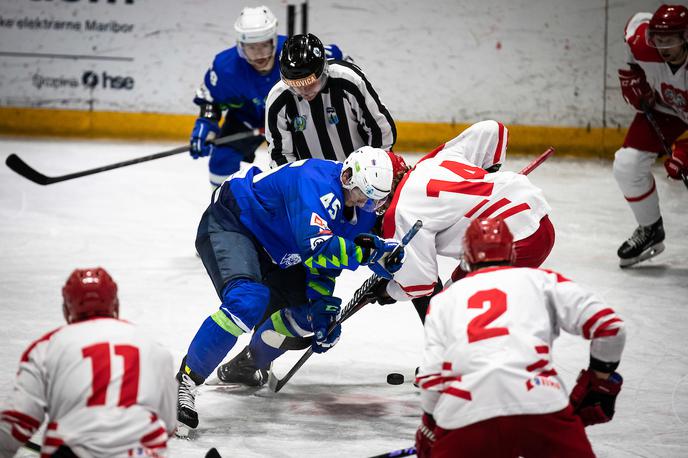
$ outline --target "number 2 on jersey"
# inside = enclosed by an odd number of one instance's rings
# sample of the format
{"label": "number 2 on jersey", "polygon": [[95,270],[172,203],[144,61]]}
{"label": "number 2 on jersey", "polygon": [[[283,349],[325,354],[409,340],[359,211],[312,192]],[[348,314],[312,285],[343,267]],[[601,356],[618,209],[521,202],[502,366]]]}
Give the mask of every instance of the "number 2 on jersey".
{"label": "number 2 on jersey", "polygon": [[[92,393],[87,402],[87,407],[105,405],[107,398],[107,392],[111,379],[111,367],[110,344],[106,342],[92,345],[82,349],[83,358],[90,358],[93,378]],[[119,344],[113,346],[115,355],[123,357],[123,373],[120,390],[119,400],[117,406],[127,407],[135,404],[138,396],[139,374],[139,349],[133,345]]]}
{"label": "number 2 on jersey", "polygon": [[506,294],[502,291],[498,289],[480,290],[468,299],[468,308],[482,309],[487,303],[487,310],[474,318],[470,321],[467,328],[468,342],[471,343],[482,340],[509,334],[507,327],[486,327],[490,324],[506,311],[507,305]]}

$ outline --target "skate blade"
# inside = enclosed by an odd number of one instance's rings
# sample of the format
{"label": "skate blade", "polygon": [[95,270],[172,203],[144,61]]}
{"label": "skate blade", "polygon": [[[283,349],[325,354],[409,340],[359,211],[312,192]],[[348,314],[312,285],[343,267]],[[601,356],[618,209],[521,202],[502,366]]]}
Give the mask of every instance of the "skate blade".
{"label": "skate blade", "polygon": [[208,386],[231,386],[229,385],[245,386],[238,383],[228,383],[221,380],[216,376],[212,376],[205,381],[204,384]]}
{"label": "skate blade", "polygon": [[279,381],[273,372],[271,367],[271,369],[269,372],[268,378],[268,382],[267,384],[269,389],[272,393],[276,393],[277,391],[277,385]]}
{"label": "skate blade", "polygon": [[644,251],[638,256],[633,258],[625,259],[620,259],[619,266],[622,268],[626,268],[634,265],[654,257],[663,252],[665,248],[663,241],[657,244],[650,247]]}
{"label": "skate blade", "polygon": [[196,430],[182,423],[178,423],[178,424],[175,430],[175,437],[186,440],[193,440],[196,435]]}

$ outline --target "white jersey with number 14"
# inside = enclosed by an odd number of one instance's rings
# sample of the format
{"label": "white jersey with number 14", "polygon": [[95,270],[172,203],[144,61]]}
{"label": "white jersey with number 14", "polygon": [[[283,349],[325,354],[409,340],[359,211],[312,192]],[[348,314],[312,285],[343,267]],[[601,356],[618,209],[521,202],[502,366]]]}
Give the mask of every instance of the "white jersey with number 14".
{"label": "white jersey with number 14", "polygon": [[498,124],[492,120],[491,124],[479,123],[420,160],[401,182],[384,220],[384,236],[400,239],[418,219],[423,222],[423,227],[406,248],[406,260],[386,290],[398,301],[430,294],[438,277],[437,255],[442,255],[458,259],[462,254],[463,237],[470,222],[479,217],[502,217],[516,240],[522,240],[533,234],[539,228],[540,220],[551,211],[541,190],[530,183],[527,177],[511,172],[488,173],[469,159],[473,159],[475,150],[485,149],[485,146],[471,142],[476,136],[465,135],[472,129],[490,130],[483,136],[494,133]]}

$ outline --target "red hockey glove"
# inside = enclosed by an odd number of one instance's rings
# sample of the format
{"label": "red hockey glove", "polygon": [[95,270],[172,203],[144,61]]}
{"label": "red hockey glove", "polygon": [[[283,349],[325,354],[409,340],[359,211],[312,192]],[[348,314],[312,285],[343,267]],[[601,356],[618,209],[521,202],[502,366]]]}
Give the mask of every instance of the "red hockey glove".
{"label": "red hockey glove", "polygon": [[637,109],[642,110],[653,107],[655,103],[654,94],[652,89],[648,83],[642,70],[632,70],[619,69],[618,73],[621,87],[622,95],[625,101]]}
{"label": "red hockey glove", "polygon": [[622,377],[616,372],[612,373],[607,380],[601,379],[596,376],[592,370],[582,370],[570,395],[570,401],[574,409],[574,413],[582,419],[584,426],[608,422],[613,418],[615,410],[615,404],[616,398],[620,392],[623,381]]}
{"label": "red hockey glove", "polygon": [[436,424],[432,415],[430,414],[424,413],[422,417],[422,422],[417,431],[415,437],[416,454],[418,458],[430,458],[432,446],[434,445],[435,439],[434,431]]}
{"label": "red hockey glove", "polygon": [[676,180],[680,180],[682,176],[688,176],[688,141],[683,141],[677,142],[673,145],[671,157],[667,158],[664,164],[666,170],[669,177]]}

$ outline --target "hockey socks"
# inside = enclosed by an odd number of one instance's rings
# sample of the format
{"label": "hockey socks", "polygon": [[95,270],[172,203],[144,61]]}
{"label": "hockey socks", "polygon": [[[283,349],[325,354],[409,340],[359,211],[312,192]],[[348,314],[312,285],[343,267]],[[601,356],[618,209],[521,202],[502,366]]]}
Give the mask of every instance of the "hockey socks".
{"label": "hockey socks", "polygon": [[263,332],[269,330],[275,331],[281,334],[291,336],[295,335],[289,329],[284,322],[282,316],[283,311],[277,311],[269,319],[265,320],[257,330],[253,333],[249,347],[257,368],[267,368],[273,360],[284,354],[286,350],[282,350],[273,347],[265,343],[261,337]]}
{"label": "hockey socks", "polygon": [[197,332],[191,343],[187,354],[186,363],[189,369],[205,379],[210,375],[236,343],[238,336],[255,326],[264,313],[269,300],[269,290],[265,285],[243,278],[239,278],[228,283],[223,292],[223,303],[218,311],[206,319]]}
{"label": "hockey socks", "polygon": [[263,338],[263,332],[268,331],[273,331],[284,336],[292,337],[299,336],[305,336],[311,332],[311,325],[308,319],[309,309],[309,305],[305,304],[303,305],[282,309],[272,314],[266,321],[261,324],[252,337],[249,347],[257,366],[261,368],[267,368],[273,360],[282,355],[286,350],[277,348],[265,342]]}
{"label": "hockey socks", "polygon": [[181,369],[188,373],[187,368],[191,370],[195,375],[205,380],[215,369],[235,344],[238,337],[227,330],[219,323],[226,324],[225,320],[230,321],[222,311],[218,311],[206,319],[197,332],[189,347],[186,359],[186,368]]}

